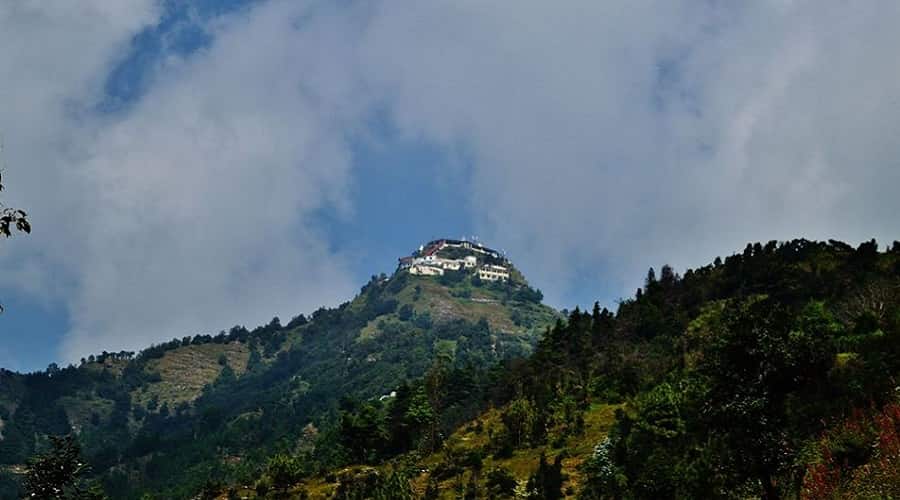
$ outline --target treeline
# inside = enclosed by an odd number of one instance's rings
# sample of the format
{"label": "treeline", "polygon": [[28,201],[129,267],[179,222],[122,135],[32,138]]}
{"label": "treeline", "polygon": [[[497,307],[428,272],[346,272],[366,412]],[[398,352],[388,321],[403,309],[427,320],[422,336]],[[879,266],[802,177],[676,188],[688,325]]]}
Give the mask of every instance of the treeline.
{"label": "treeline", "polygon": [[[522,449],[557,449],[559,455],[543,459],[527,484],[535,498],[558,498],[567,487],[582,498],[681,498],[720,497],[802,498],[891,497],[900,491],[897,456],[900,445],[900,415],[895,387],[900,373],[900,242],[881,253],[874,239],[855,248],[839,241],[796,241],[749,244],[743,252],[679,275],[667,266],[648,272],[644,286],[612,312],[595,305],[590,313],[577,308],[547,332],[528,361],[506,362],[497,371],[470,369],[438,375],[433,368],[425,378],[400,386],[394,398],[343,405],[335,440],[346,449],[345,463],[380,464],[404,455],[442,450],[444,458],[431,473],[430,491],[444,479],[468,477],[471,484],[457,484],[456,494],[505,498],[513,489],[496,487],[508,471],[494,470],[492,482],[480,470],[483,457],[507,457]],[[623,404],[609,437],[598,443],[580,471],[580,483],[563,486],[565,480],[552,466],[584,432],[584,414],[595,404]],[[493,406],[499,409],[500,430],[492,430],[486,445],[459,452],[442,446],[442,439],[468,416]],[[440,381],[446,381],[446,399],[440,399]]]}
{"label": "treeline", "polygon": [[[652,269],[634,298],[621,303],[615,317],[595,307],[592,314],[573,311],[567,323],[553,329],[513,380],[520,380],[527,400],[536,411],[531,442],[540,440],[555,416],[547,410],[571,398],[580,409],[595,401],[628,402],[608,439],[599,444],[585,471],[588,479],[581,494],[584,498],[692,498],[708,496],[782,498],[809,494],[815,475],[810,472],[823,460],[846,475],[878,454],[867,443],[831,437],[832,449],[817,444],[823,433],[853,415],[893,403],[900,358],[900,243],[881,254],[874,239],[855,248],[836,241],[824,243],[797,240],[789,242],[748,245],[744,252],[679,276],[665,266],[658,279]],[[835,454],[855,457],[848,462],[833,458]]]}
{"label": "treeline", "polygon": [[[13,376],[17,389],[15,410],[9,412],[2,445],[12,451],[1,454],[7,463],[23,463],[30,456],[49,448],[46,435],[72,432],[69,411],[92,412],[85,424],[76,430],[81,450],[108,494],[115,498],[134,498],[152,491],[159,498],[187,498],[225,485],[255,483],[263,470],[277,482],[286,478],[308,477],[344,464],[379,461],[410,449],[434,449],[455,426],[479,413],[484,398],[470,399],[471,394],[487,391],[488,380],[477,375],[503,358],[527,356],[533,345],[533,336],[494,330],[486,320],[433,319],[423,281],[401,273],[391,277],[373,276],[354,301],[316,311],[308,318],[300,314],[285,326],[277,319],[249,331],[240,325],[217,335],[196,335],[159,344],[139,352],[105,353],[86,358],[81,366]],[[156,397],[142,397],[143,391],[162,379],[151,363],[174,349],[238,342],[250,357],[240,377],[225,355],[220,357],[221,373],[195,400],[172,403]],[[522,316],[531,322],[553,317],[553,310],[529,303]],[[396,386],[401,380],[428,380],[427,408],[421,405],[423,385]],[[497,308],[526,307],[521,301],[507,307],[499,304],[506,287],[485,289],[497,296]],[[361,332],[374,324],[378,329],[371,337],[361,338]],[[358,441],[346,438],[352,434],[368,436],[373,424],[372,438]],[[389,405],[394,408],[394,417],[386,415]],[[522,288],[509,286],[510,295]],[[410,403],[399,415],[404,400]],[[261,492],[270,484],[262,480]]]}

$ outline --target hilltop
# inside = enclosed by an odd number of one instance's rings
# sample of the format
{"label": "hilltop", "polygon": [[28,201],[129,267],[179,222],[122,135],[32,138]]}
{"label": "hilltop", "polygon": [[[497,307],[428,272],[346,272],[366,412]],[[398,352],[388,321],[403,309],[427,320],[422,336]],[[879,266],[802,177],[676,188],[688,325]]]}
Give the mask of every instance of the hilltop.
{"label": "hilltop", "polygon": [[[680,275],[667,266],[648,272],[644,285],[613,312],[596,306],[589,312],[577,309],[547,332],[528,360],[503,364],[501,369],[447,373],[444,385],[435,371],[399,391],[395,398],[342,408],[338,444],[351,452],[343,464],[311,475],[290,467],[298,457],[286,454],[273,456],[249,489],[234,485],[209,492],[253,498],[286,494],[293,498],[526,498],[530,499],[697,498],[893,498],[900,492],[900,400],[896,387],[900,366],[900,242],[881,252],[873,240],[855,248],[840,242],[793,241],[750,244],[743,251]],[[478,415],[468,420],[456,419],[455,412],[466,405],[454,385],[465,383],[466,399],[480,401]],[[435,440],[429,429],[433,423],[457,422],[452,432]]]}
{"label": "hilltop", "polygon": [[[883,252],[873,240],[855,247],[836,241],[794,241],[750,244],[742,251],[680,275],[668,266],[648,272],[643,286],[610,311],[595,304],[590,312],[575,308],[565,319],[539,303],[539,295],[504,256],[478,253],[474,265],[464,266],[471,249],[426,244],[401,262],[395,274],[374,276],[352,301],[290,322],[177,341],[136,354],[122,353],[87,360],[83,365],[31,375],[0,374],[6,492],[11,492],[26,453],[46,447],[46,434],[75,430],[106,489],[114,497],[185,498],[476,498],[581,499],[634,498],[887,498],[900,493],[900,400],[895,386],[900,370],[900,241]],[[509,278],[482,279],[477,271],[486,265],[504,267]],[[192,366],[198,380],[179,380],[180,366]],[[432,274],[411,271],[416,264],[443,269]]]}
{"label": "hilltop", "polygon": [[[47,435],[74,433],[105,487],[114,498],[127,498],[154,491],[162,498],[183,498],[197,492],[209,478],[230,482],[252,474],[267,456],[280,450],[296,450],[305,435],[331,432],[342,402],[388,398],[402,383],[423,377],[438,359],[455,369],[487,368],[505,359],[529,356],[544,330],[559,318],[554,310],[541,304],[541,293],[531,288],[518,270],[504,257],[508,278],[491,280],[457,270],[426,276],[401,267],[394,274],[373,276],[355,298],[335,308],[321,308],[308,316],[300,314],[283,326],[278,318],[251,331],[239,325],[227,332],[176,339],[138,352],[104,353],[86,358],[78,365],[25,375],[0,370],[0,498],[14,498],[16,475],[28,457],[48,447]],[[322,457],[323,461],[337,463],[341,457]]]}

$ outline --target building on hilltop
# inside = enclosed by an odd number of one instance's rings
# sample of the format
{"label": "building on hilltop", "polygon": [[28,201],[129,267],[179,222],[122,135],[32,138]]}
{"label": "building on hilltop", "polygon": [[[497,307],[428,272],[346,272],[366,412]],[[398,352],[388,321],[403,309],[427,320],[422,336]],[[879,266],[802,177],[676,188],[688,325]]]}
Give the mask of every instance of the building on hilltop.
{"label": "building on hilltop", "polygon": [[444,269],[440,267],[419,263],[414,263],[409,269],[409,273],[413,275],[432,276],[443,276],[444,272]]}
{"label": "building on hilltop", "polygon": [[419,248],[419,253],[423,256],[427,256],[435,254],[441,250],[447,248],[460,248],[491,257],[497,259],[503,259],[502,255],[499,251],[486,247],[479,243],[462,240],[444,239],[440,239],[431,241]]}
{"label": "building on hilltop", "polygon": [[[442,276],[447,271],[473,270],[481,279],[489,281],[509,280],[509,272],[507,268],[496,263],[499,262],[505,263],[506,259],[497,251],[476,243],[460,240],[441,239],[429,242],[418,249],[413,255],[399,258],[398,270],[408,270],[410,274],[426,276]],[[458,252],[443,253],[443,257],[438,253],[447,248],[463,250],[463,256]],[[461,258],[447,258],[449,255]],[[479,269],[479,255],[482,261]]]}
{"label": "building on hilltop", "polygon": [[486,264],[477,270],[479,279],[489,281],[508,281],[510,277],[509,269],[504,266]]}

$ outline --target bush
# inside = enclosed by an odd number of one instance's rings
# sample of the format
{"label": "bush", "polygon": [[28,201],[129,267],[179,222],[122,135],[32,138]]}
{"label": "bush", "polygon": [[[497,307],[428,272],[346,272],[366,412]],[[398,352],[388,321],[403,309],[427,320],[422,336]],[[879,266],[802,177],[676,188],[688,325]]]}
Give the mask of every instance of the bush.
{"label": "bush", "polygon": [[872,417],[856,411],[853,416],[834,429],[826,433],[819,445],[820,462],[808,466],[801,489],[801,499],[855,498],[896,498],[900,493],[900,427],[900,405],[890,404]]}
{"label": "bush", "polygon": [[515,490],[518,484],[516,478],[506,469],[501,467],[497,467],[488,472],[485,485],[491,498],[512,498],[515,494]]}
{"label": "bush", "polygon": [[525,286],[518,289],[513,295],[513,299],[517,301],[526,302],[537,303],[537,304],[541,303],[543,299],[543,295],[541,291],[527,286]]}
{"label": "bush", "polygon": [[387,291],[394,294],[399,293],[406,285],[408,283],[409,275],[408,273],[395,273],[387,287]]}
{"label": "bush", "polygon": [[377,301],[374,307],[374,314],[377,316],[388,314],[395,312],[398,306],[399,302],[395,299],[388,299],[386,300],[381,300]]}
{"label": "bush", "polygon": [[272,488],[272,484],[269,478],[264,476],[257,481],[255,485],[255,491],[258,497],[265,497]]}
{"label": "bush", "polygon": [[404,304],[398,311],[398,318],[402,321],[408,321],[413,318],[414,310],[410,304]]}
{"label": "bush", "polygon": [[273,487],[280,490],[284,490],[296,483],[302,478],[302,470],[301,465],[298,460],[291,456],[284,454],[277,454],[269,459],[266,466],[266,475],[270,480]]}
{"label": "bush", "polygon": [[415,321],[414,323],[416,327],[424,329],[429,329],[432,325],[432,319],[430,313],[427,311],[416,315]]}
{"label": "bush", "polygon": [[439,283],[445,286],[452,286],[463,281],[468,273],[462,270],[456,271],[451,270],[447,270],[438,279]]}

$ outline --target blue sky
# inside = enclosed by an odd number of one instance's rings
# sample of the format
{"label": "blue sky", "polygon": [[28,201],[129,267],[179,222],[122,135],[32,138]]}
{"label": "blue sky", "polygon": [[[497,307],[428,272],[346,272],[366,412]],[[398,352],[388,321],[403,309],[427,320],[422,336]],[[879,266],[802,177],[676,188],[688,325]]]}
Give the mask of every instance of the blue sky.
{"label": "blue sky", "polygon": [[4,144],[4,203],[29,209],[36,232],[2,242],[0,249],[0,298],[8,309],[0,318],[0,366],[27,371],[106,350],[134,349],[175,337],[264,322],[348,300],[370,274],[393,271],[397,257],[433,237],[472,235],[505,250],[555,307],[614,303],[638,286],[648,267],[669,263],[681,271],[743,248],[745,242],[793,237],[896,240],[898,202],[887,187],[899,185],[900,72],[892,64],[900,6],[876,1],[850,10],[842,2],[576,2],[564,8],[543,2],[337,2],[262,0],[85,0],[81,2],[0,5],[0,73],[8,76],[0,90],[0,131]]}

